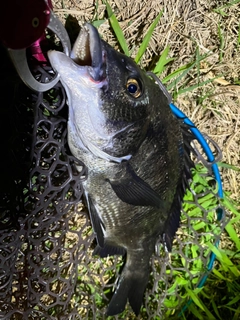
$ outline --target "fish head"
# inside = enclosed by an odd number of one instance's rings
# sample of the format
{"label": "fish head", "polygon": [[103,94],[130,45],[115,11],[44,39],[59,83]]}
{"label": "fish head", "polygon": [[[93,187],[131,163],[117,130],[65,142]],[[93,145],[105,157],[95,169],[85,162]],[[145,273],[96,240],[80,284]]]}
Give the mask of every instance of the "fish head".
{"label": "fish head", "polygon": [[[107,160],[120,162],[125,159],[130,159],[144,139],[150,122],[150,116],[155,105],[159,103],[159,99],[156,95],[159,90],[158,86],[141,70],[133,60],[117,51],[100,38],[98,31],[91,24],[85,24],[82,28],[78,37],[73,47],[70,58],[61,52],[53,51],[48,52],[49,59],[52,66],[60,75],[63,84],[66,90],[69,102],[69,119],[68,124],[70,139],[70,148],[73,152],[71,145],[74,145],[91,152],[97,156]],[[154,95],[155,104],[151,102],[152,98],[150,94]]]}
{"label": "fish head", "polygon": [[10,1],[4,1],[1,3],[0,20],[0,39],[8,48],[15,49],[22,49],[30,46],[41,37],[44,33],[45,29],[49,23],[50,19],[50,9],[52,6],[50,0],[46,1],[47,0],[12,0]]}

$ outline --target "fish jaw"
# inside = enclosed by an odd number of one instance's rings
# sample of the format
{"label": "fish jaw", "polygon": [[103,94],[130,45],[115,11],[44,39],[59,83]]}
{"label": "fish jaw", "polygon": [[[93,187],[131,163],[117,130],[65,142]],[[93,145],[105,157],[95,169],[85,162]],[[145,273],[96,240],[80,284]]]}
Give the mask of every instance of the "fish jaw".
{"label": "fish jaw", "polygon": [[66,56],[64,53],[56,51],[49,51],[48,56],[52,67],[60,74],[62,83],[67,91],[72,96],[74,92],[79,98],[84,98],[83,90],[86,92],[85,96],[90,94],[90,92],[96,92],[107,87],[105,52],[102,47],[100,36],[95,28],[87,22],[82,28],[72,50],[70,57]]}
{"label": "fish jaw", "polygon": [[[79,71],[81,78],[84,74],[87,78],[86,82],[88,86],[90,81],[95,84],[106,84],[106,54],[102,47],[102,42],[97,30],[90,24],[86,23],[82,28],[76,40],[70,55],[70,59],[64,59],[60,52],[50,51],[48,53],[49,58],[53,68],[58,71],[64,80],[65,76],[64,69],[62,72],[61,64],[62,62],[62,67],[66,67],[70,68],[70,72],[72,68]],[[69,62],[73,61],[74,63]]]}
{"label": "fish jaw", "polygon": [[[49,51],[48,56],[52,66],[60,75],[62,83],[67,93],[69,109],[68,136],[69,145],[72,152],[76,157],[81,159],[81,154],[82,150],[107,161],[112,161],[118,163],[131,158],[130,154],[124,155],[120,157],[115,157],[101,150],[103,147],[109,144],[112,138],[116,133],[109,133],[106,129],[106,120],[104,115],[101,111],[101,107],[102,103],[100,91],[107,87],[107,79],[103,79],[102,81],[95,81],[91,75],[93,69],[86,66],[81,66],[63,53],[56,51]],[[81,100],[81,106],[79,103]]]}
{"label": "fish jaw", "polygon": [[60,75],[62,83],[66,91],[68,99],[69,109],[68,133],[70,149],[75,156],[79,158],[79,149],[82,149],[98,157],[108,161],[120,162],[131,159],[131,154],[126,154],[118,156],[111,155],[103,150],[107,146],[111,145],[111,141],[114,136],[132,125],[127,124],[126,127],[115,130],[115,128],[109,128],[108,120],[102,110],[103,101],[102,100],[102,92],[107,91],[108,87],[106,52],[103,44],[97,30],[91,24],[85,24],[82,29],[75,43],[70,57],[58,51],[49,51],[48,56],[52,66]]}
{"label": "fish jaw", "polygon": [[62,83],[66,91],[68,97],[69,111],[69,120],[68,124],[70,136],[70,140],[72,141],[72,145],[76,146],[74,154],[79,148],[92,153],[98,156],[105,156],[101,152],[100,147],[108,144],[111,137],[106,131],[105,127],[106,120],[104,115],[101,110],[102,103],[101,98],[101,91],[106,89],[108,85],[106,74],[105,52],[102,48],[100,36],[95,28],[89,24],[85,24],[82,29],[75,43],[70,58],[61,52],[53,51],[49,51],[48,55],[51,65],[60,75]]}
{"label": "fish jaw", "polygon": [[[73,60],[63,53],[56,51],[49,51],[48,54],[49,59],[52,66],[60,75],[61,81],[64,87],[68,98],[69,112],[68,127],[69,137],[76,148],[84,149],[85,151],[89,150],[89,146],[93,143],[96,144],[97,148],[108,142],[108,137],[105,136],[101,128],[104,128],[105,120],[103,113],[101,111],[101,103],[100,90],[106,86],[106,78],[101,81],[96,81],[92,77],[92,67],[79,65]],[[72,150],[73,154],[76,156],[75,152]]]}

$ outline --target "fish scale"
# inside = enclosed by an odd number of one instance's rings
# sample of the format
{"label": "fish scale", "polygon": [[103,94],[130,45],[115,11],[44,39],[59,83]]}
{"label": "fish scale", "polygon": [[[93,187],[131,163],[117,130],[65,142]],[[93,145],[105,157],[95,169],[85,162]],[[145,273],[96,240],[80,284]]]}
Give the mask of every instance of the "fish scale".
{"label": "fish scale", "polygon": [[[189,157],[191,136],[187,126],[173,115],[166,95],[158,85],[129,58],[116,51],[101,39],[96,29],[89,24],[85,24],[73,48],[71,58],[60,52],[52,51],[48,53],[51,64],[60,75],[63,85],[67,91],[69,107],[68,136],[69,147],[74,156],[85,163],[88,169],[88,175],[83,184],[86,201],[97,242],[93,253],[103,257],[110,255],[122,255],[126,261],[106,313],[108,315],[114,315],[123,312],[128,300],[136,315],[139,313],[150,274],[150,261],[157,240],[162,237],[165,247],[170,251],[174,236],[179,225],[181,204],[191,173],[190,169],[193,165]],[[86,52],[79,58],[78,50]],[[188,143],[183,143],[184,139],[188,139]],[[85,113],[89,116],[82,117]]]}

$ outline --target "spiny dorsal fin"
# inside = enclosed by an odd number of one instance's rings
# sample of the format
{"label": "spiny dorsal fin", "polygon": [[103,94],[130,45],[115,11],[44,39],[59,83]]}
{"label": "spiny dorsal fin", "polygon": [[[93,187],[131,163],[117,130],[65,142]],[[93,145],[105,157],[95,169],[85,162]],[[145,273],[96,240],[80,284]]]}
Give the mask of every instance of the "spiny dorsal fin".
{"label": "spiny dorsal fin", "polygon": [[171,251],[173,239],[175,235],[178,228],[179,228],[181,211],[182,206],[183,198],[185,194],[186,190],[190,188],[189,184],[189,180],[192,177],[191,168],[194,168],[194,164],[190,157],[190,153],[195,154],[193,147],[191,145],[191,141],[195,139],[195,137],[189,130],[189,126],[182,123],[181,126],[183,138],[183,158],[184,164],[181,178],[179,180],[178,187],[177,187],[172,206],[170,212],[169,217],[166,223],[165,231],[163,235],[164,242],[167,247],[168,251]]}

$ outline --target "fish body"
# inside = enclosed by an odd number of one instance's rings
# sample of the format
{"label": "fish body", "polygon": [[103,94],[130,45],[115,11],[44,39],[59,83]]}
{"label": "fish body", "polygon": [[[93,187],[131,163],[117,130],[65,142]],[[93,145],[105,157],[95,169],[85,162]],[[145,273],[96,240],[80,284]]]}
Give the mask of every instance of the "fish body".
{"label": "fish body", "polygon": [[72,153],[88,167],[88,176],[83,185],[93,227],[97,240],[97,246],[94,252],[102,257],[118,254],[126,257],[126,261],[107,311],[107,315],[114,315],[123,311],[127,302],[129,302],[135,314],[139,313],[150,272],[150,261],[157,240],[161,235],[169,251],[179,223],[182,197],[188,185],[187,180],[190,176],[191,161],[189,157],[189,147],[184,141],[188,131],[172,113],[166,96],[156,83],[129,58],[115,50],[102,40],[93,25],[85,24],[76,41],[70,57],[55,51],[50,51],[48,55],[52,66],[60,75],[68,96],[69,105],[68,142]]}
{"label": "fish body", "polygon": [[13,0],[9,1],[2,1],[1,5],[0,18],[0,39],[6,47],[13,49],[22,49],[30,46],[42,36],[50,20],[50,10],[52,7],[51,0]]}

